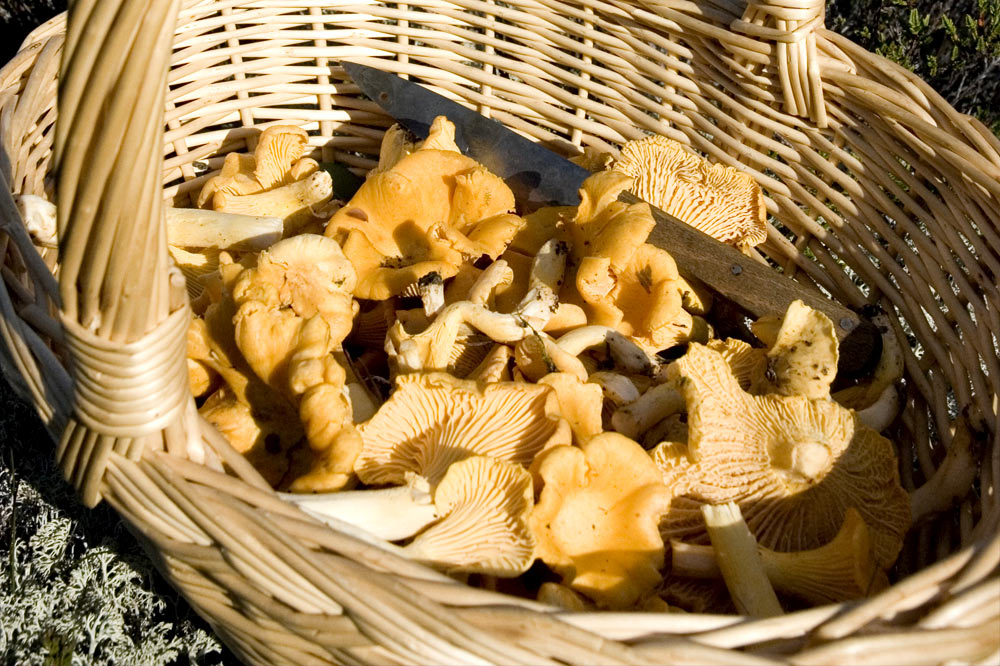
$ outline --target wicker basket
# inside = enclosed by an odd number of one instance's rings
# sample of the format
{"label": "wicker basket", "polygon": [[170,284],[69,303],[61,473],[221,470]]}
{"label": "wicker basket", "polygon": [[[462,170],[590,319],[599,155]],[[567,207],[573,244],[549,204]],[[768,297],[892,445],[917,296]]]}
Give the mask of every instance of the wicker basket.
{"label": "wicker basket", "polygon": [[[916,76],[823,28],[822,0],[506,0],[438,0],[414,4],[289,0],[77,0],[70,12],[38,28],[0,74],[3,278],[0,300],[4,375],[34,405],[57,443],[57,460],[87,505],[107,500],[143,537],[162,572],[243,660],[256,664],[357,663],[888,663],[994,662],[1000,659],[1000,579],[998,394],[1000,390],[1000,142],[975,120],[956,112]],[[197,416],[185,382],[184,336],[188,312],[183,286],[168,268],[161,212],[165,200],[183,206],[229,151],[252,149],[260,127],[291,122],[308,129],[316,157],[365,170],[374,164],[380,137],[391,121],[347,79],[337,61],[347,57],[412,76],[567,154],[589,145],[611,150],[650,131],[666,135],[758,179],[775,222],[760,256],[851,307],[883,307],[904,350],[906,406],[891,435],[900,446],[902,482],[923,507],[886,592],[866,601],[821,607],[765,620],[722,615],[571,613],[464,585],[316,522],[277,499],[259,475]],[[53,251],[32,246],[9,193],[45,194],[59,201],[60,269],[53,279]],[[227,462],[227,475],[191,460],[204,444]],[[952,445],[957,426],[976,432]]]}

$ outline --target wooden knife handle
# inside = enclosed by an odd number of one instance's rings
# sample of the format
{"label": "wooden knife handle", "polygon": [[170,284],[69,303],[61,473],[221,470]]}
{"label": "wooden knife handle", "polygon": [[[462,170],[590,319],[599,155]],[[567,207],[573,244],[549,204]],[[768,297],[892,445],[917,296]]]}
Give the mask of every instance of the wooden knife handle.
{"label": "wooden knife handle", "polygon": [[[772,315],[782,318],[791,302],[798,300],[827,315],[832,321],[840,343],[840,361],[837,373],[843,377],[856,377],[867,373],[876,363],[881,352],[881,334],[872,323],[855,312],[782,274],[746,256],[734,248],[719,241],[655,207],[650,206],[656,225],[646,241],[670,252],[683,276],[701,283],[724,298],[734,303],[754,317]],[[619,196],[620,201],[631,204],[644,202],[628,191]]]}

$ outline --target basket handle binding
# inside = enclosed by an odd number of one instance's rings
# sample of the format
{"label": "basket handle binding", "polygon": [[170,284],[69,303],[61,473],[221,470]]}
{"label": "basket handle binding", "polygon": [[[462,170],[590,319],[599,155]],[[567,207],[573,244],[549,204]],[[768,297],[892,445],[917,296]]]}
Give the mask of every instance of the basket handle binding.
{"label": "basket handle binding", "polygon": [[104,472],[113,452],[137,461],[147,447],[190,452],[186,432],[198,432],[198,427],[184,428],[184,422],[196,416],[188,387],[184,352],[189,314],[182,276],[168,266],[161,188],[163,118],[169,61],[180,0],[73,0],[67,13],[67,34],[60,67],[53,163],[57,185],[61,312],[74,384],[73,413],[57,447],[57,457],[65,478],[75,485],[85,506],[99,503]]}
{"label": "basket handle binding", "polygon": [[[824,27],[825,13],[825,0],[749,0],[741,19],[733,21],[729,26],[732,31],[775,44],[769,54],[770,65],[777,71],[785,111],[796,116],[808,118],[819,128],[826,128],[827,121],[816,41],[816,29]],[[751,71],[760,66],[753,63],[746,63]]]}
{"label": "basket handle binding", "polygon": [[[731,57],[729,61],[739,75],[759,80],[762,69],[767,68],[763,78],[777,77],[781,95],[774,95],[771,101],[780,101],[785,111],[792,115],[810,119],[817,128],[827,128],[827,122],[815,32],[825,25],[825,0],[746,0],[741,17],[726,19],[739,14],[743,2],[715,2],[722,9],[711,17],[725,26],[711,32],[712,38],[718,40]],[[667,0],[639,0],[642,6],[663,18],[681,24],[689,23],[693,17],[677,7],[677,3]],[[697,28],[703,31],[706,24],[703,7],[698,6]],[[747,92],[759,97],[758,83],[754,83]]]}

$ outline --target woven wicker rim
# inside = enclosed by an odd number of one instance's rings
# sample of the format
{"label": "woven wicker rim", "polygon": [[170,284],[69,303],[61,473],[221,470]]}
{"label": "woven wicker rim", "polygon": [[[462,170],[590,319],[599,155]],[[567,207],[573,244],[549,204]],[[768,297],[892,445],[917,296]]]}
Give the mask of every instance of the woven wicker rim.
{"label": "woven wicker rim", "polygon": [[[920,79],[822,27],[822,2],[618,1],[431,2],[413,6],[295,0],[163,2],[77,0],[69,14],[39,27],[0,73],[0,123],[5,290],[0,290],[5,375],[36,407],[57,442],[58,460],[89,506],[104,498],[144,537],[163,573],[248,663],[521,663],[939,662],[949,660],[989,663],[1000,657],[1000,544],[996,481],[1000,476],[1000,439],[997,426],[1000,239],[1000,142],[975,120],[957,113]],[[327,529],[276,499],[254,470],[197,416],[182,381],[167,378],[126,408],[119,397],[141,377],[175,375],[184,288],[167,266],[160,212],[163,200],[182,206],[231,151],[252,149],[259,128],[290,121],[309,130],[315,157],[349,164],[360,172],[373,166],[380,136],[390,121],[347,80],[337,62],[348,57],[413,77],[567,153],[588,145],[610,150],[647,132],[661,133],[754,176],[767,191],[769,212],[778,219],[758,257],[850,306],[879,305],[890,314],[892,336],[904,344],[907,407],[895,426],[903,482],[921,513],[895,572],[900,582],[875,598],[752,621],[735,616],[569,613],[457,583],[348,534]],[[60,242],[58,283],[52,276],[53,252],[34,248],[8,192],[58,196]],[[225,460],[226,475],[196,463],[205,450]],[[956,422],[970,426],[977,435],[953,446]],[[148,155],[162,145],[162,174]]]}

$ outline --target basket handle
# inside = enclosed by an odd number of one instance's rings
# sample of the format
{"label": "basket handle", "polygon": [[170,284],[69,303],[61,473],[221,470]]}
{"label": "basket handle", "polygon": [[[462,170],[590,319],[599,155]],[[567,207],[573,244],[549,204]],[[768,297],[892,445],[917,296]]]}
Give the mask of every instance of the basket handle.
{"label": "basket handle", "polygon": [[180,274],[169,271],[162,205],[162,142],[165,90],[179,0],[74,0],[69,7],[65,42],[60,69],[54,149],[59,244],[61,317],[66,334],[70,373],[74,380],[74,408],[56,454],[65,477],[76,486],[86,506],[99,502],[104,471],[113,451],[136,461],[147,447],[178,449],[186,429],[176,426],[191,413],[184,351],[189,310]]}
{"label": "basket handle", "polygon": [[[769,55],[769,63],[778,74],[783,100],[783,108],[792,115],[809,118],[819,127],[827,127],[827,122],[816,42],[816,29],[824,27],[825,13],[825,0],[748,0],[743,16],[730,24],[730,30],[766,42],[773,42]],[[745,63],[752,68],[760,65],[759,61]]]}

